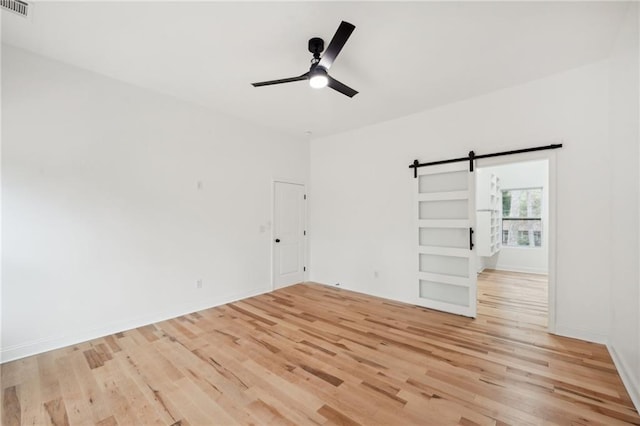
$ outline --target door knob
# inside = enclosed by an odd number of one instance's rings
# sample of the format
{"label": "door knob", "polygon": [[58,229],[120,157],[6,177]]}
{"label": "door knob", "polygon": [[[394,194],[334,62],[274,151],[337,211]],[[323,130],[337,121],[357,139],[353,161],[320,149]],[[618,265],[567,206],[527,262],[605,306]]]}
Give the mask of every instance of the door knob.
{"label": "door knob", "polygon": [[277,243],[281,242],[280,241],[280,239],[276,238],[275,241]]}

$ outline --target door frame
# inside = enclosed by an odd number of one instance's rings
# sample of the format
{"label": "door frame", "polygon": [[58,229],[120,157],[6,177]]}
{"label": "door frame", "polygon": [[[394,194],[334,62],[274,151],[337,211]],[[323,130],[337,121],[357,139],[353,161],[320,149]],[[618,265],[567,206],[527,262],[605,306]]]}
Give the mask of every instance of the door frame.
{"label": "door frame", "polygon": [[276,183],[281,183],[298,185],[302,186],[304,192],[307,197],[303,205],[303,228],[307,231],[303,238],[303,264],[306,268],[303,274],[303,280],[308,282],[308,272],[309,274],[308,261],[309,257],[308,250],[308,211],[307,200],[308,202],[307,187],[305,182],[299,181],[294,179],[280,178],[272,178],[271,183],[271,219],[269,229],[270,227],[270,238],[269,242],[270,246],[270,265],[271,287],[271,291],[276,290],[276,276],[275,278],[276,269],[274,264],[275,260],[275,246],[274,242],[275,236],[275,218],[276,212],[275,189]]}
{"label": "door frame", "polygon": [[557,271],[557,154],[555,150],[546,150],[496,157],[484,158],[476,160],[476,167],[481,168],[540,160],[548,160],[548,200],[549,204],[548,209],[549,214],[548,233],[548,305],[547,332],[555,334],[556,330]]}

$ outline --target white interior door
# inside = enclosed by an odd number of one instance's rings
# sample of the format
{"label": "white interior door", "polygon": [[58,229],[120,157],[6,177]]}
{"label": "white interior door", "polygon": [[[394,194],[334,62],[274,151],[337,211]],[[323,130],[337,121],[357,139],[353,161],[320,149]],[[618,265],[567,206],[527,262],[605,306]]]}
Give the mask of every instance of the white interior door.
{"label": "white interior door", "polygon": [[305,189],[303,185],[283,182],[274,182],[274,219],[273,234],[274,288],[279,288],[304,281],[304,273],[305,231],[304,227],[305,209]]}
{"label": "white interior door", "polygon": [[460,162],[419,168],[416,182],[418,226],[418,291],[417,304],[422,306],[456,314],[472,317],[476,317],[477,291],[477,278],[475,266],[476,253],[472,242],[475,225],[475,173],[469,171],[469,162]]}

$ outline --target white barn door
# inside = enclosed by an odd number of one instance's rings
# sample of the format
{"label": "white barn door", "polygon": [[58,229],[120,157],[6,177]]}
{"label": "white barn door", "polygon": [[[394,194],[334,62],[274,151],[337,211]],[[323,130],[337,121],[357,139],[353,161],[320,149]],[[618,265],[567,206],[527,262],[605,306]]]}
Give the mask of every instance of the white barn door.
{"label": "white barn door", "polygon": [[470,317],[476,317],[477,292],[476,252],[473,246],[475,223],[475,172],[470,172],[468,161],[418,168],[416,181],[418,226],[418,289],[417,304],[429,308]]}

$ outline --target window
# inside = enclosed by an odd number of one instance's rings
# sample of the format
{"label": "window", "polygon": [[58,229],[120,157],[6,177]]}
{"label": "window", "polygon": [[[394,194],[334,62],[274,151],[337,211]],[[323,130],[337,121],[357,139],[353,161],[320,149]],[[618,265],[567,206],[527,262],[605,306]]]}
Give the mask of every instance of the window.
{"label": "window", "polygon": [[542,243],[542,222],[541,218],[542,210],[542,188],[529,188],[525,189],[511,189],[502,191],[502,238],[503,246],[510,247],[541,247]]}

